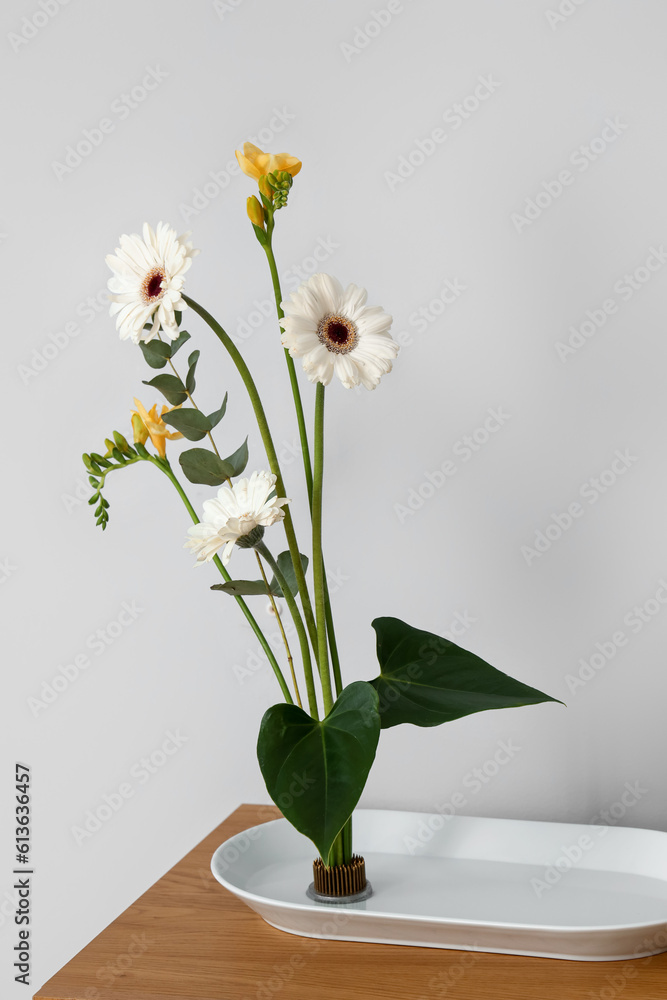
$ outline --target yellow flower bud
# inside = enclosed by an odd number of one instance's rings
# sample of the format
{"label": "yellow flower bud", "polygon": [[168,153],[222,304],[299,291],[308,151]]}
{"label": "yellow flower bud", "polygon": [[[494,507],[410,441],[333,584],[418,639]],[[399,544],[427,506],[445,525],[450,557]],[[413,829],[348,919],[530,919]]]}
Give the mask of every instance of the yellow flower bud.
{"label": "yellow flower bud", "polygon": [[264,229],[265,214],[263,207],[255,195],[253,195],[247,199],[247,213],[250,220],[257,227]]}
{"label": "yellow flower bud", "polygon": [[261,194],[265,196],[269,201],[273,201],[274,192],[268,182],[266,175],[262,175],[258,180],[258,184]]}
{"label": "yellow flower bud", "polygon": [[134,435],[134,443],[144,444],[148,438],[148,430],[141,417],[138,412],[133,412],[131,421]]}

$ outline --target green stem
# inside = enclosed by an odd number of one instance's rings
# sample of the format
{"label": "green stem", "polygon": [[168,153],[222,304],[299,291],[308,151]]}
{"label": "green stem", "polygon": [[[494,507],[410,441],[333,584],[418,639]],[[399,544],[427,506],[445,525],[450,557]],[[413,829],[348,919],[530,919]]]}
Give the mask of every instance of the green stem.
{"label": "green stem", "polygon": [[319,659],[319,668],[325,717],[333,706],[333,701],[329,671],[326,620],[325,584],[322,551],[322,496],[324,453],[324,416],[325,386],[318,381],[316,390],[314,448],[314,471],[312,517],[312,546],[314,585],[316,606]]}
{"label": "green stem", "polygon": [[[289,688],[281,671],[274,654],[266,638],[247,605],[241,597],[234,595],[237,603],[243,612],[265,653],[277,679],[286,702],[290,704],[294,704]],[[173,472],[167,459],[158,459],[151,456],[150,461],[160,469],[170,480],[178,492],[194,524],[199,523],[199,519],[179,481]],[[225,580],[228,582],[232,579],[217,555],[212,558],[215,565]]]}
{"label": "green stem", "polygon": [[[285,354],[295,407],[300,438],[309,502],[312,511],[313,482],[310,453],[302,401],[294,361],[287,349]],[[327,633],[337,696],[343,690],[339,656],[336,641],[325,567],[323,567],[326,613]],[[272,237],[275,223],[272,216],[267,223],[267,243],[262,245],[265,251],[269,265],[273,285],[277,314],[279,320],[285,316],[282,307],[282,294],[276,262],[272,246]]]}
{"label": "green stem", "polygon": [[255,548],[270,566],[281,589],[293,619],[296,628],[302,654],[310,714],[315,719],[319,718],[308,639],[300,612],[293,595],[276,561],[264,542],[260,542]]}
{"label": "green stem", "polygon": [[[187,296],[183,296],[188,305],[203,319],[225,347],[236,367],[244,383],[253,407],[271,471],[276,477],[276,489],[280,495],[285,495],[285,489],[277,456],[262,403],[252,376],[242,356],[227,333],[211,314],[196,302]],[[291,514],[287,507],[283,522],[302,604],[307,628],[317,659],[317,633],[311,601],[306,582]],[[307,670],[305,662],[303,670]]]}
{"label": "green stem", "polygon": [[332,665],[336,694],[338,697],[342,692],[343,688],[339,656],[338,651],[334,628],[326,570],[323,563],[323,578],[327,634]]}
{"label": "green stem", "polygon": [[[284,350],[295,407],[299,432],[309,503],[312,509],[313,479],[309,444],[301,396],[294,361],[287,349]],[[264,247],[270,270],[274,292],[277,314],[279,320],[285,316],[282,307],[282,295],[277,267],[272,247],[272,241],[273,223],[267,231],[267,242]]]}

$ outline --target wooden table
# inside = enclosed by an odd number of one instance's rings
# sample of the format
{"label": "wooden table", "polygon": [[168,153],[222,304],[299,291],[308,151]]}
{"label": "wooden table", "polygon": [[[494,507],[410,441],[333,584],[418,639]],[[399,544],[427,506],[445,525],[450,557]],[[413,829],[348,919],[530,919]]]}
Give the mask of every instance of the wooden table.
{"label": "wooden table", "polygon": [[217,883],[210,872],[210,859],[216,847],[232,834],[280,815],[274,807],[243,805],[113,922],[34,995],[34,1000],[333,1000],[437,1000],[443,996],[463,1000],[617,1000],[667,1000],[667,954],[630,961],[594,963],[301,938],[274,929]]}

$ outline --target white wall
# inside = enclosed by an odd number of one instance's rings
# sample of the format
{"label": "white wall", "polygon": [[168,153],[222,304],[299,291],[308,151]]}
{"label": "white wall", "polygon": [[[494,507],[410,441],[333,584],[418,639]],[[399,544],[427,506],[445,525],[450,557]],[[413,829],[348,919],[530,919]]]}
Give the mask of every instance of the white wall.
{"label": "white wall", "polygon": [[[108,272],[104,262],[120,234],[163,219],[192,233],[200,254],[188,275],[187,290],[234,332],[270,294],[268,275],[244,212],[252,182],[225,171],[243,140],[279,125],[267,148],[299,155],[304,164],[276,236],[281,272],[308,265],[315,247],[328,245],[323,269],[368,288],[371,303],[384,305],[406,343],[393,372],[373,394],[332,387],[328,395],[326,527],[328,563],[342,581],[333,599],[346,680],[375,675],[372,617],[388,614],[440,633],[460,616],[472,622],[459,641],[505,670],[569,703],[478,715],[436,730],[402,728],[385,733],[362,804],[432,810],[462,791],[466,814],[587,821],[606,808],[623,824],[665,829],[665,609],[667,569],[664,372],[667,211],[664,200],[665,5],[655,0],[563,0],[560,21],[557,0],[392,0],[389,23],[377,30],[372,19],[387,3],[233,0],[201,3],[72,1],[12,2],[3,5],[5,115],[2,206],[4,460],[0,543],[4,678],[0,897],[11,888],[13,761],[30,763],[34,781],[34,988],[45,980],[242,801],[268,802],[253,752],[259,718],[279,693],[266,665],[239,679],[257,644],[232,603],[208,591],[214,569],[193,570],[182,540],[189,522],[177,496],[152,468],[141,466],[110,479],[111,523],[103,536],[80,496],[87,480],[79,459],[115,428],[128,433],[132,398],[154,401],[140,380],[151,377],[137,348],[119,340],[103,301]],[[214,339],[194,317],[187,321],[201,351],[200,398],[212,409],[229,389],[231,402],[218,438],[231,452],[250,431],[252,468],[266,464],[240,381]],[[283,449],[295,439],[275,321],[269,316],[244,344]],[[72,831],[125,781],[134,794],[96,834],[77,844]],[[91,664],[46,709],[31,712],[30,701],[78,654],[88,651]],[[86,646],[89,636],[115,620],[125,601],[143,610],[101,656]],[[542,555],[521,552],[575,501],[582,513]],[[162,745],[168,730],[188,739],[147,782],[135,765]],[[114,128],[68,173],[54,166],[106,117]],[[409,498],[450,457],[457,472],[413,513],[401,513]],[[7,917],[0,927],[5,997],[27,996],[10,969],[15,929]],[[507,418],[468,462],[460,443],[500,407]],[[579,686],[567,681],[618,631],[626,642]],[[306,525],[300,469],[287,450],[284,471],[302,535]],[[492,759],[501,740],[520,748],[492,779],[476,784],[470,772]],[[616,482],[600,491],[590,483],[610,468],[618,451],[629,456]],[[123,101],[152,69],[160,82],[130,109]],[[615,809],[627,783],[638,784],[635,806]],[[447,282],[464,289],[444,310],[439,297]],[[581,347],[563,353],[575,327]],[[211,490],[192,487],[197,506]],[[234,572],[251,564],[237,551]]]}

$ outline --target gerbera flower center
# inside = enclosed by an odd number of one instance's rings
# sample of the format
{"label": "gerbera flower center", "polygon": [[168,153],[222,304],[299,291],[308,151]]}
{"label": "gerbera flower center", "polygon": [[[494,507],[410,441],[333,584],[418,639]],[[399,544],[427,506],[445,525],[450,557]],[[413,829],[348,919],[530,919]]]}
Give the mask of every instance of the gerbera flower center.
{"label": "gerbera flower center", "polygon": [[317,334],[320,341],[329,351],[339,354],[345,354],[353,350],[357,343],[358,337],[356,325],[349,318],[336,314],[327,314],[320,320],[317,330]]}
{"label": "gerbera flower center", "polygon": [[160,298],[164,290],[163,283],[166,287],[166,276],[165,271],[161,268],[155,267],[145,275],[142,285],[142,297],[146,303],[151,303]]}

